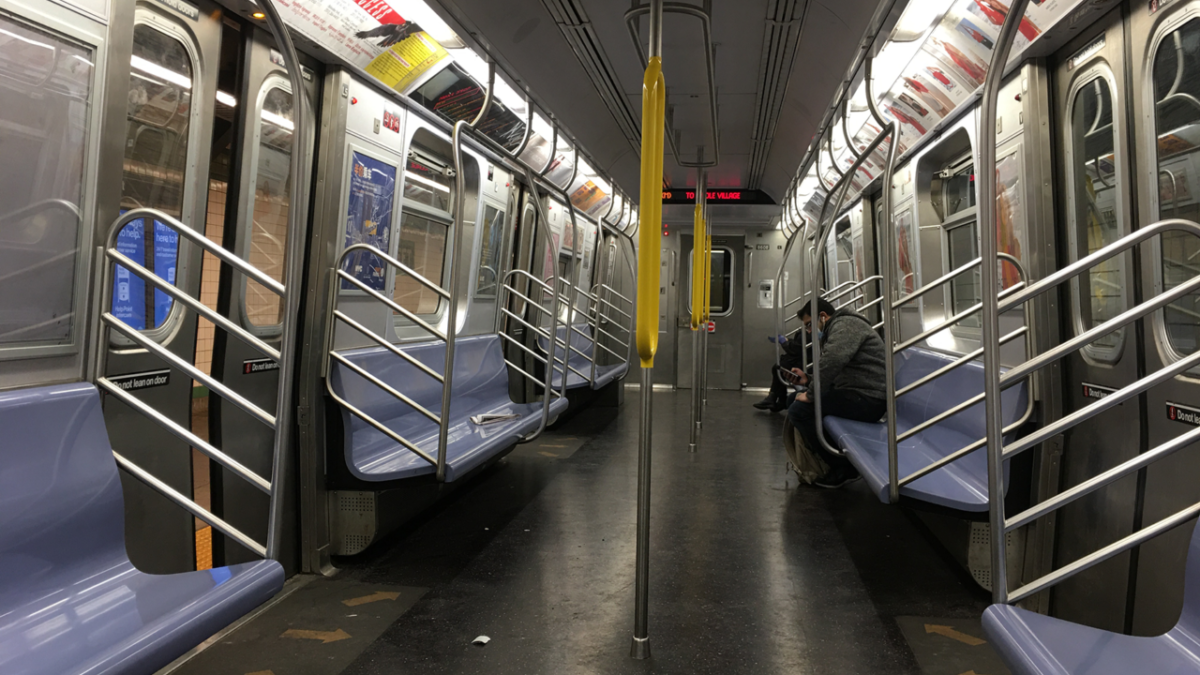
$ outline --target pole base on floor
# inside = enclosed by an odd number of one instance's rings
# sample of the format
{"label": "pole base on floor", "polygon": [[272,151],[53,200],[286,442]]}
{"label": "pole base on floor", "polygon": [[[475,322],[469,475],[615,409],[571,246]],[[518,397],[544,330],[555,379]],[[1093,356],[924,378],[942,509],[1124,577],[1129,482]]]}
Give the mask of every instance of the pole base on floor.
{"label": "pole base on floor", "polygon": [[694,443],[689,443],[689,452],[696,452],[698,446]]}
{"label": "pole base on floor", "polygon": [[634,637],[632,641],[630,654],[631,658],[639,660],[645,660],[650,658],[651,654],[649,637],[643,638]]}

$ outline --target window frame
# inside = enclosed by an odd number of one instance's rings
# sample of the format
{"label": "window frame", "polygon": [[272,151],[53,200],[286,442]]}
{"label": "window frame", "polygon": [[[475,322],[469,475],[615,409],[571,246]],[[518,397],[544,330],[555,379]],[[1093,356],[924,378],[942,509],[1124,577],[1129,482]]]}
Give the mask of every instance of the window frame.
{"label": "window frame", "polygon": [[[281,89],[291,97],[295,106],[295,96],[291,89],[290,80],[278,73],[273,73],[264,79],[256,100],[256,105],[253,119],[257,121],[251,138],[250,165],[251,169],[247,179],[243,179],[244,209],[243,215],[247,221],[238,225],[245,238],[242,259],[248,263],[253,244],[254,230],[253,219],[257,196],[253,186],[257,183],[261,147],[262,113],[266,98],[272,89]],[[239,297],[239,309],[242,326],[249,332],[260,337],[274,337],[282,334],[283,321],[272,325],[257,325],[250,321],[247,306],[248,280],[244,274],[240,274]],[[285,241],[284,250],[284,275],[286,280],[287,258],[287,245]],[[289,237],[294,233],[286,232]],[[344,229],[341,233],[344,241]]]}
{"label": "window frame", "polygon": [[[1181,30],[1189,24],[1200,21],[1200,8],[1184,7],[1173,15],[1168,15],[1156,29],[1147,51],[1149,57],[1144,61],[1142,95],[1146,110],[1151,111],[1146,129],[1145,148],[1154,150],[1148,157],[1156,170],[1146,192],[1151,223],[1161,219],[1163,207],[1158,189],[1159,169],[1160,165],[1157,150],[1160,131],[1154,87],[1154,65],[1160,51],[1172,33]],[[1165,307],[1152,313],[1152,332],[1164,365],[1172,364],[1189,356],[1175,348],[1167,328]],[[1152,259],[1153,295],[1163,294],[1165,286],[1161,237],[1155,237],[1150,241]],[[1177,377],[1186,377],[1194,381],[1200,378],[1200,366],[1186,371]]]}
{"label": "window frame", "polygon": [[[453,211],[456,201],[452,164],[427,147],[417,142],[417,134],[414,132],[401,159],[402,164],[398,172],[394,211],[394,223],[393,235],[389,244],[389,255],[399,260],[399,248],[404,226],[404,216],[409,213],[446,226],[446,237],[442,252],[441,274],[439,279],[429,279],[447,291],[450,271],[449,256],[458,254],[451,251],[454,233],[455,219]],[[408,198],[405,194],[409,173],[408,164],[411,160],[432,168],[440,168],[444,174],[451,176],[451,189],[449,199],[450,211],[443,211],[432,206]],[[419,317],[437,327],[446,316],[450,304],[439,295],[436,308],[433,312],[424,314],[411,310]],[[392,327],[397,339],[404,339],[404,331],[416,325],[404,316],[389,309],[392,321]],[[394,300],[396,272],[394,268],[389,275],[386,289],[387,297]],[[472,160],[470,155],[463,154],[464,162]]]}
{"label": "window frame", "polygon": [[[736,310],[735,294],[736,286],[734,282],[736,261],[737,257],[733,249],[726,245],[714,245],[711,250],[713,254],[720,250],[727,254],[729,259],[728,276],[730,281],[728,295],[728,306],[726,310],[720,312],[712,311],[710,301],[710,317],[722,317],[729,316]],[[687,254],[688,266],[687,288],[691,289],[694,256]],[[690,316],[692,309],[691,292],[684,293],[687,312]]]}
{"label": "window frame", "polygon": [[[77,207],[80,213],[77,232],[71,307],[72,317],[69,337],[59,344],[15,343],[0,346],[0,362],[61,357],[71,357],[71,372],[81,372],[86,342],[95,345],[95,338],[88,338],[93,320],[88,311],[94,290],[92,283],[93,242],[99,240],[94,235],[97,229],[95,209],[101,150],[103,116],[97,112],[97,102],[103,100],[104,78],[97,73],[107,73],[108,48],[107,33],[102,26],[80,21],[77,13],[61,6],[47,6],[37,9],[30,7],[19,11],[7,10],[2,13],[9,21],[49,35],[87,52],[92,64],[82,124],[86,135],[81,144],[80,183]],[[0,379],[0,386],[20,386],[25,382],[24,372]],[[39,366],[37,372],[68,367],[60,360],[51,365]],[[102,270],[111,263],[105,258],[100,263]]]}
{"label": "window frame", "polygon": [[[952,249],[950,233],[961,228],[970,228],[973,234],[974,247],[973,254],[966,260],[971,261],[980,257],[979,248],[979,228],[978,219],[979,207],[977,205],[958,212],[940,224],[942,236],[943,264],[947,273],[966,263],[955,266],[954,261],[956,256],[952,254]],[[981,317],[976,319],[975,325],[964,323],[967,319],[962,320],[949,327],[951,334],[960,337],[978,339],[981,335]],[[958,314],[953,281],[945,284],[944,303],[946,318]],[[971,304],[981,303],[982,289],[980,283],[980,292]],[[982,268],[976,272],[982,276]]]}
{"label": "window frame", "polygon": [[[196,189],[198,184],[194,171],[199,159],[200,146],[199,137],[203,124],[203,114],[206,107],[196,94],[205,90],[205,75],[198,47],[193,36],[176,21],[147,7],[139,6],[135,12],[133,32],[140,26],[146,26],[181,44],[191,61],[192,73],[191,99],[189,103],[188,144],[181,188],[180,222],[203,234],[205,227],[195,227],[195,209],[199,191],[207,192],[207,177],[201,190]],[[154,328],[138,331],[146,338],[160,344],[170,341],[183,325],[184,305],[172,299],[172,307],[162,324]],[[186,289],[190,278],[187,250],[191,245],[183,236],[179,236],[176,252],[176,273],[174,286],[181,290]],[[108,331],[110,348],[136,348],[136,343],[115,331]],[[126,122],[125,130],[128,134],[128,104],[124,111]],[[111,311],[111,300],[101,311]],[[115,266],[114,277],[107,280],[110,286],[115,279]]]}
{"label": "window frame", "polygon": [[[1128,185],[1128,179],[1123,169],[1124,153],[1121,130],[1125,123],[1123,105],[1119,99],[1115,76],[1110,66],[1105,61],[1095,61],[1076,74],[1067,95],[1067,109],[1064,118],[1067,124],[1064,158],[1066,166],[1067,245],[1068,260],[1073,263],[1080,259],[1080,224],[1076,223],[1077,204],[1075,131],[1074,113],[1077,98],[1084,89],[1102,80],[1108,87],[1112,104],[1112,125],[1114,168],[1119,185],[1115,191],[1115,211],[1118,229],[1117,239],[1130,233],[1130,224],[1126,214],[1127,203],[1121,185]],[[1093,343],[1084,346],[1079,352],[1090,365],[1113,367],[1121,360],[1128,337],[1126,329],[1117,330],[1117,345],[1110,347],[1101,347]],[[1071,325],[1077,336],[1087,331],[1082,315],[1083,287],[1079,277],[1072,277],[1070,284]],[[1124,279],[1127,274],[1125,254],[1116,258],[1119,278]],[[1123,289],[1121,293],[1121,312],[1129,308],[1127,292]]]}

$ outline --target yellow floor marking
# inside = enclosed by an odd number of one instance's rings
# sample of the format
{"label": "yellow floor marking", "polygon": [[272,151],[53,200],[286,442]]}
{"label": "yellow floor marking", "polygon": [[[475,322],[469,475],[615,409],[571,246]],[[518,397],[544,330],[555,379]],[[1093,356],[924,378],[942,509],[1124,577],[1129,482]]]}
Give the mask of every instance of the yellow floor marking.
{"label": "yellow floor marking", "polygon": [[212,527],[205,527],[195,532],[196,570],[207,570],[213,568],[212,553]]}
{"label": "yellow floor marking", "polygon": [[548,452],[539,452],[540,455],[553,458],[557,458],[558,456],[557,454]]}
{"label": "yellow floor marking", "polygon": [[351,636],[341,629],[334,631],[321,631],[290,629],[280,636],[284,638],[318,640],[325,644],[351,638]]}
{"label": "yellow floor marking", "polygon": [[396,600],[400,594],[399,592],[392,592],[378,591],[373,594],[369,595],[342,601],[345,606],[354,607],[361,605],[384,600]]}
{"label": "yellow floor marking", "polygon": [[925,624],[925,630],[927,634],[938,634],[951,639],[961,642],[970,646],[978,646],[986,643],[986,641],[981,639],[958,631],[948,626]]}
{"label": "yellow floor marking", "polygon": [[959,674],[962,675],[981,675],[972,670]]}

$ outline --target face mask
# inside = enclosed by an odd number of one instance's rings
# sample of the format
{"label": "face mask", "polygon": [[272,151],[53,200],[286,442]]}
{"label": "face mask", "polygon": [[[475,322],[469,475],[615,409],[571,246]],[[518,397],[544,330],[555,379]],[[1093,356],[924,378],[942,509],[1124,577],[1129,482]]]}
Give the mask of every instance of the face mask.
{"label": "face mask", "polygon": [[822,330],[818,330],[817,333],[817,339],[823,341],[825,336],[825,332]]}

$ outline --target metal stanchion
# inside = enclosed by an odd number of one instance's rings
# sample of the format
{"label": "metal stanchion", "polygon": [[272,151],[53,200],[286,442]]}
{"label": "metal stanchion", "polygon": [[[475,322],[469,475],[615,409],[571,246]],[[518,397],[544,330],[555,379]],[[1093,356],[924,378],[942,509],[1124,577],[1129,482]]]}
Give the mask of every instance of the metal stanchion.
{"label": "metal stanchion", "polygon": [[641,214],[644,227],[639,226],[639,260],[637,306],[637,346],[641,363],[641,408],[639,442],[636,560],[635,571],[635,622],[630,654],[634,659],[648,659],[650,655],[648,624],[651,468],[653,368],[658,336],[659,280],[661,257],[661,196],[665,118],[665,83],[661,69],[663,0],[650,0],[649,59],[643,82],[641,176]]}

